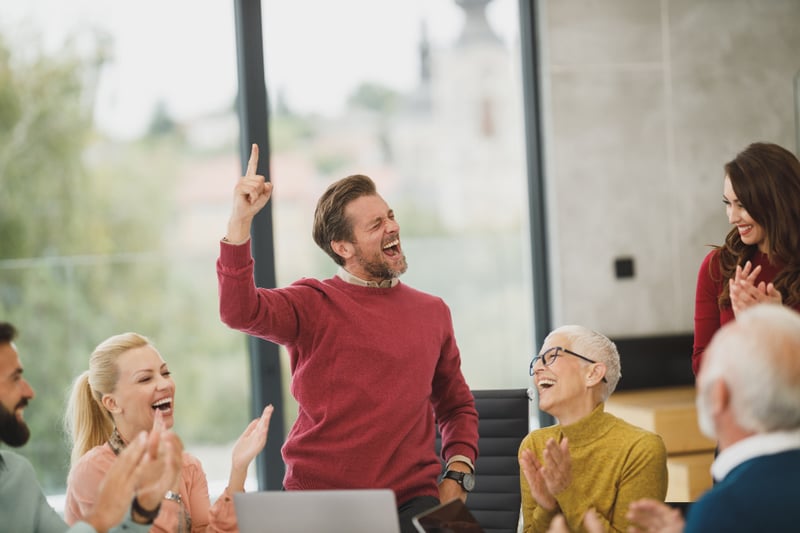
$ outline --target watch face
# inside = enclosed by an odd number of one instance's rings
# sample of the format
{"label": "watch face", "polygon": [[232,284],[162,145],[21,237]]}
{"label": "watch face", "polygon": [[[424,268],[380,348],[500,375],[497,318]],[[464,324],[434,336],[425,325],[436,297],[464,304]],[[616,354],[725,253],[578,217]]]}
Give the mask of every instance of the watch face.
{"label": "watch face", "polygon": [[465,490],[469,492],[473,490],[475,485],[475,478],[473,474],[465,473],[462,480],[462,484]]}
{"label": "watch face", "polygon": [[459,471],[450,470],[445,473],[444,478],[452,479],[458,482],[466,492],[471,492],[475,485],[475,478],[474,474],[468,473],[459,472]]}

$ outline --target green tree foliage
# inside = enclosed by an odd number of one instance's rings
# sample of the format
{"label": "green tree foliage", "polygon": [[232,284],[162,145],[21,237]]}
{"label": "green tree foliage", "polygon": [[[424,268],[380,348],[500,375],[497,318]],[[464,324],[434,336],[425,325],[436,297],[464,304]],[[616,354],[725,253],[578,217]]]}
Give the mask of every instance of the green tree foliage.
{"label": "green tree foliage", "polygon": [[[29,379],[38,393],[27,415],[35,439],[23,450],[37,465],[45,486],[63,486],[67,455],[60,429],[65,394],[72,377],[85,366],[90,348],[111,331],[125,305],[113,305],[126,299],[119,280],[134,284],[153,297],[158,293],[159,268],[140,269],[139,265],[158,238],[168,202],[143,197],[145,189],[134,185],[142,182],[143,166],[119,166],[118,161],[135,159],[136,153],[124,158],[108,153],[107,144],[97,137],[92,124],[91,98],[99,64],[66,47],[54,57],[26,50],[26,56],[17,55],[4,41],[0,41],[0,180],[3,192],[0,196],[0,312],[23,332],[19,344]],[[137,261],[124,261],[132,253]],[[143,217],[142,206],[146,206],[147,216]]]}
{"label": "green tree foliage", "polygon": [[383,115],[389,115],[396,110],[399,100],[399,96],[396,91],[376,83],[365,82],[359,85],[353,93],[348,97],[348,105],[352,107],[358,107],[380,113]]}
{"label": "green tree foliage", "polygon": [[[77,58],[68,56],[56,61],[42,56],[17,64],[10,50],[0,41],[0,162],[0,179],[5,193],[0,198],[0,258],[40,256],[74,252],[69,248],[78,241],[75,237],[80,231],[79,223],[65,215],[72,210],[85,208],[90,199],[85,194],[87,177],[80,159],[81,149],[91,132],[90,114],[81,101],[81,65]],[[28,223],[35,218],[36,224]]]}
{"label": "green tree foliage", "polygon": [[177,176],[186,150],[177,135],[165,128],[166,116],[155,115],[153,137],[131,142],[115,142],[100,135],[92,123],[94,86],[109,42],[99,39],[94,57],[79,54],[67,45],[54,55],[39,53],[27,42],[22,56],[0,37],[0,319],[14,323],[21,332],[18,344],[27,376],[38,394],[25,413],[34,438],[20,451],[32,459],[46,491],[63,491],[67,474],[69,450],[61,429],[66,395],[73,378],[88,367],[89,352],[108,335],[134,330],[151,337],[170,365],[178,388],[178,428],[184,441],[231,442],[242,431],[248,418],[243,338],[218,323],[213,258],[174,258],[168,249],[176,207]]}
{"label": "green tree foliage", "polygon": [[159,137],[176,133],[176,124],[170,115],[166,105],[164,102],[159,102],[154,113],[148,128],[148,137]]}
{"label": "green tree foliage", "polygon": [[271,149],[277,153],[293,150],[300,146],[313,140],[314,131],[310,121],[301,116],[291,114],[287,113],[277,113],[272,117],[270,127],[270,137]]}

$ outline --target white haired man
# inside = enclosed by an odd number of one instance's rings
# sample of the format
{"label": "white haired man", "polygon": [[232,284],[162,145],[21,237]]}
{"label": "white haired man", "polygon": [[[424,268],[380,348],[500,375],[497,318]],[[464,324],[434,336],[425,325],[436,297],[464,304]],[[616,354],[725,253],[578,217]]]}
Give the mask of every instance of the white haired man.
{"label": "white haired man", "polygon": [[760,304],[742,312],[715,334],[706,352],[697,380],[697,403],[700,428],[706,435],[718,441],[720,451],[711,468],[716,484],[689,508],[685,525],[679,514],[661,502],[649,500],[633,502],[628,515],[638,526],[637,531],[659,531],[663,533],[721,531],[728,533],[763,531],[797,531],[798,523],[795,513],[800,475],[800,314],[781,305]]}

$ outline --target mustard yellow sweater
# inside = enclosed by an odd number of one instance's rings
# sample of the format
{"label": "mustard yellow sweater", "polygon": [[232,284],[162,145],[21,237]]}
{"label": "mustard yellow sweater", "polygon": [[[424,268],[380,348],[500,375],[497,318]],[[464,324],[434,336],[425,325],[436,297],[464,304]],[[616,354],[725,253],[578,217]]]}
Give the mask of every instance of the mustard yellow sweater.
{"label": "mustard yellow sweater", "polygon": [[628,423],[604,411],[604,404],[600,403],[588,416],[573,424],[565,426],[557,425],[532,431],[521,443],[520,450],[531,449],[542,464],[545,441],[552,437],[558,442],[564,437],[568,438],[572,469],[572,484],[556,497],[559,509],[550,513],[539,506],[532,496],[525,475],[520,471],[523,522],[525,533],[546,531],[552,518],[558,513],[563,514],[572,533],[585,531],[582,522],[586,509],[594,508],[608,531],[626,532],[630,524],[625,517],[630,502],[646,496],[664,502],[667,486],[666,449],[660,436]]}

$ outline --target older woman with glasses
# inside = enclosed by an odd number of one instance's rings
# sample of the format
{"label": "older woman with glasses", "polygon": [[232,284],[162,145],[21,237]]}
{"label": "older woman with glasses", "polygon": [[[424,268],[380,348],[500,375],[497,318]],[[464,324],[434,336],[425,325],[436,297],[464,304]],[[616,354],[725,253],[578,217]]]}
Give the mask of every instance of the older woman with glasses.
{"label": "older woman with glasses", "polygon": [[615,345],[607,337],[581,326],[562,326],[548,335],[540,352],[533,358],[530,368],[539,402],[539,409],[552,415],[559,421],[557,425],[532,431],[521,443],[519,457],[524,532],[545,531],[554,517],[561,514],[571,531],[581,531],[583,517],[588,509],[594,509],[605,531],[627,531],[630,524],[625,516],[630,502],[645,497],[663,501],[667,491],[666,449],[660,436],[630,424],[604,411],[604,403],[614,390],[621,376],[620,359]]}

